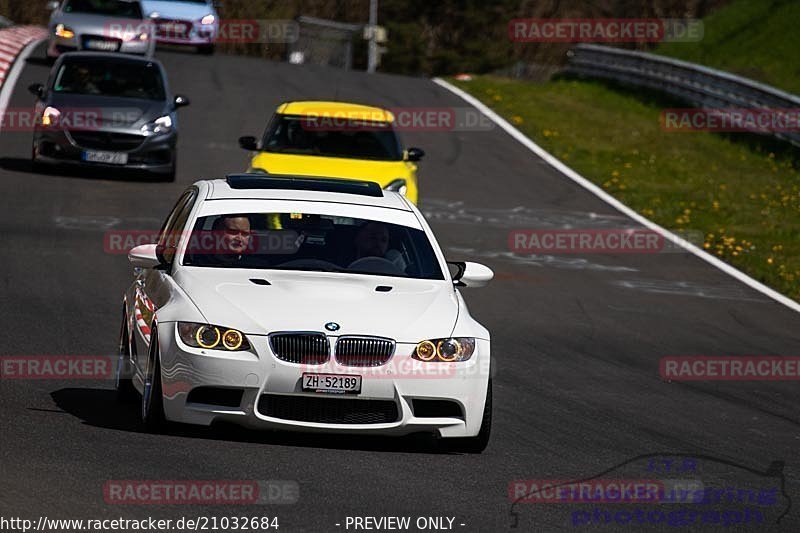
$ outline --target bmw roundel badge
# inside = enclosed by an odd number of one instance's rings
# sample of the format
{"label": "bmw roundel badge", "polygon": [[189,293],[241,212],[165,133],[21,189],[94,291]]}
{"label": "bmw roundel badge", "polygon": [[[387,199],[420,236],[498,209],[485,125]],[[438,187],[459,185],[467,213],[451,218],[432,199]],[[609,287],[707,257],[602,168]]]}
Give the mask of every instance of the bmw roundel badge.
{"label": "bmw roundel badge", "polygon": [[325,324],[325,328],[329,331],[336,331],[340,329],[340,325],[337,323],[333,322],[329,322]]}

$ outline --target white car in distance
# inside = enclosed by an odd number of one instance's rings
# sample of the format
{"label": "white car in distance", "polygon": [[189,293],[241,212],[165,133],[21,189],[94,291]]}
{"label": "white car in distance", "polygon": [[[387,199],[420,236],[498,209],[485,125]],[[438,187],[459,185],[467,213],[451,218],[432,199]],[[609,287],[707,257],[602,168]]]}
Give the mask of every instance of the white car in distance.
{"label": "white car in distance", "polygon": [[139,246],[129,252],[136,279],[125,293],[116,384],[121,398],[140,397],[145,425],[157,430],[170,421],[203,425],[224,421],[251,427],[302,431],[394,435],[427,432],[440,436],[445,444],[464,451],[481,452],[487,445],[491,428],[490,332],[470,316],[459,288],[484,286],[494,275],[488,267],[475,263],[453,263],[458,272],[452,274],[428,224],[415,206],[399,194],[382,190],[377,183],[323,178],[246,174],[192,184],[181,196],[163,226],[158,243]]}

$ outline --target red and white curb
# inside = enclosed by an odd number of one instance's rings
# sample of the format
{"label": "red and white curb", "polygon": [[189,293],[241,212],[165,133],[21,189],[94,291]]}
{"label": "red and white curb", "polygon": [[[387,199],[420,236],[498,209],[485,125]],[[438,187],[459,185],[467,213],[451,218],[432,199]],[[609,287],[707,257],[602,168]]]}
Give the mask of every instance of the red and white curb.
{"label": "red and white curb", "polygon": [[[139,307],[138,303],[138,299],[137,303],[134,307],[134,317],[137,325],[145,338],[146,342],[150,342],[150,335],[151,331],[149,325],[144,321],[143,316]],[[147,300],[143,302],[151,314],[156,310],[153,304]]]}
{"label": "red and white curb", "polygon": [[14,61],[20,52],[30,43],[44,38],[47,34],[47,29],[37,26],[15,26],[7,29],[0,30],[0,88],[2,86]]}

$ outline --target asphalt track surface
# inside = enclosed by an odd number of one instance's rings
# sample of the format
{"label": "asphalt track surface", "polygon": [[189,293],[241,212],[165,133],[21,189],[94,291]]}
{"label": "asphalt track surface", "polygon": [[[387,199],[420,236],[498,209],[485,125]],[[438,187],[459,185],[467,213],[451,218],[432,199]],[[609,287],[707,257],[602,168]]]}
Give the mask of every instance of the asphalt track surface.
{"label": "asphalt track surface", "polygon": [[[584,479],[626,463],[625,478],[648,478],[637,457],[648,454],[706,456],[728,467],[729,476],[767,470],[774,461],[784,461],[785,493],[796,501],[779,526],[762,525],[759,529],[800,530],[800,392],[796,382],[665,382],[658,377],[659,359],[667,355],[800,355],[800,316],[686,253],[528,257],[508,252],[510,230],[549,227],[622,227],[631,222],[542,162],[498,128],[479,132],[406,132],[405,145],[423,147],[428,154],[421,165],[421,203],[450,259],[473,259],[491,265],[498,277],[488,288],[464,291],[471,313],[491,330],[493,343],[495,408],[493,439],[483,455],[439,453],[415,439],[339,438],[180,427],[163,436],[144,432],[136,408],[116,405],[111,381],[0,380],[0,515],[61,518],[166,517],[214,515],[278,516],[282,531],[344,531],[345,516],[452,516],[457,531],[508,531],[514,522],[507,484],[516,479]],[[125,255],[105,253],[102,239],[107,230],[156,230],[181,191],[193,181],[245,169],[248,156],[236,146],[239,135],[259,134],[278,102],[291,99],[334,98],[395,107],[466,107],[458,98],[428,80],[271,63],[248,58],[160,52],[174,92],[189,95],[192,105],[180,111],[179,169],[176,183],[158,183],[130,176],[32,173],[29,164],[31,134],[10,132],[0,134],[0,259],[2,278],[0,321],[4,333],[0,355],[93,355],[114,353],[119,329],[121,294],[132,278]],[[218,479],[297,480],[301,496],[295,505],[255,507],[143,506],[106,505],[103,484],[110,480]],[[516,505],[519,530],[637,530],[631,525],[574,527],[560,505]],[[24,88],[47,77],[41,45],[26,63],[9,105],[21,109],[34,103]]]}

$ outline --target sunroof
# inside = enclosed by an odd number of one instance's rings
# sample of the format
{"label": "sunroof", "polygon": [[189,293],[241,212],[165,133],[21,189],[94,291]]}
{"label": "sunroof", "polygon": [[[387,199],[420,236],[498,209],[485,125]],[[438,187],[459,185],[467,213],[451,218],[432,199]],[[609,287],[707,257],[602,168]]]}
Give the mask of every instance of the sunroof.
{"label": "sunroof", "polygon": [[227,182],[232,189],[278,189],[301,190],[352,194],[375,197],[383,197],[383,192],[380,186],[374,182],[355,180],[318,177],[312,177],[277,175],[247,174],[227,175]]}

